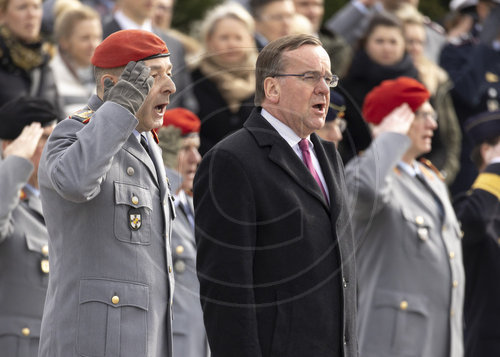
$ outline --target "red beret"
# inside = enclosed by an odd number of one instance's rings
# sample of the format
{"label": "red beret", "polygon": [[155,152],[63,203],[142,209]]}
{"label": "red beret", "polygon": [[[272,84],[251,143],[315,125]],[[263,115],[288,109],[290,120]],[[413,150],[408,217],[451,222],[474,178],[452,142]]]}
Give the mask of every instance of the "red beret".
{"label": "red beret", "polygon": [[131,61],[137,61],[150,59],[160,57],[166,57],[170,55],[169,51],[164,41],[156,35],[150,32],[142,30],[121,30],[110,35],[105,39],[96,48],[91,61],[94,66],[102,68],[114,68],[127,65]]}
{"label": "red beret", "polygon": [[167,126],[172,125],[181,129],[182,135],[186,135],[192,133],[198,133],[200,129],[201,122],[198,116],[189,110],[182,108],[178,107],[165,111],[164,116],[163,126]]}
{"label": "red beret", "polygon": [[425,102],[430,98],[430,94],[423,84],[412,78],[406,77],[400,77],[394,80],[386,80],[371,90],[366,96],[364,102],[362,111],[364,117],[367,122],[378,125],[382,120],[386,116],[403,103],[407,103],[414,112]]}

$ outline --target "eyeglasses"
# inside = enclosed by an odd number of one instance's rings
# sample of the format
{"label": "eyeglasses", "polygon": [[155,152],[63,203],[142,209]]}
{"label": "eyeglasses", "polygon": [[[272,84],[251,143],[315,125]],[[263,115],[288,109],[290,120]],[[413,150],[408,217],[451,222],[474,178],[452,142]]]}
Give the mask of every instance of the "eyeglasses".
{"label": "eyeglasses", "polygon": [[337,86],[339,80],[338,76],[333,74],[329,74],[322,76],[320,72],[313,71],[309,71],[302,74],[275,74],[270,77],[284,77],[288,76],[295,77],[299,77],[305,82],[313,86],[317,85],[322,78],[331,89]]}
{"label": "eyeglasses", "polygon": [[436,112],[424,111],[417,111],[416,113],[415,111],[415,116],[424,119],[431,119],[437,122],[438,120],[438,116]]}

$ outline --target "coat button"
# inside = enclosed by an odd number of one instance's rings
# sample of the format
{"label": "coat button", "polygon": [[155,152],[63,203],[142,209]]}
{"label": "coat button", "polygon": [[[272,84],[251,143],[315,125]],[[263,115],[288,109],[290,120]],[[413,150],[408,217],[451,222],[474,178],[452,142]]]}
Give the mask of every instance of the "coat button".
{"label": "coat button", "polygon": [[348,284],[348,283],[345,278],[346,277],[342,277],[343,285],[344,288],[347,288]]}
{"label": "coat button", "polygon": [[182,260],[177,260],[174,264],[175,271],[178,273],[183,273],[186,269],[186,265],[184,261]]}
{"label": "coat button", "polygon": [[450,312],[450,316],[453,317],[455,316],[455,313],[453,309],[451,309]]}
{"label": "coat button", "polygon": [[453,288],[457,288],[459,284],[457,280],[454,280],[452,284]]}
{"label": "coat button", "polygon": [[137,205],[139,202],[139,200],[137,196],[133,196],[131,200],[131,202],[135,205]]}
{"label": "coat button", "polygon": [[49,250],[49,248],[47,244],[46,244],[42,246],[42,250],[41,251],[44,256],[48,256]]}
{"label": "coat button", "polygon": [[118,296],[116,295],[114,295],[111,300],[114,305],[115,303],[115,305],[119,303],[120,300]]}
{"label": "coat button", "polygon": [[169,273],[172,273],[172,266],[169,266],[168,269]]}
{"label": "coat button", "polygon": [[401,301],[400,305],[400,309],[403,310],[407,310],[408,306],[408,302],[406,300],[402,300],[404,301]]}
{"label": "coat button", "polygon": [[424,218],[422,216],[418,216],[415,218],[415,222],[419,225],[423,225],[424,223]]}
{"label": "coat button", "polygon": [[48,274],[49,272],[49,260],[47,259],[42,259],[40,265],[41,263],[41,270],[44,274]]}
{"label": "coat button", "polygon": [[419,239],[423,241],[427,241],[428,239],[428,229],[426,228],[420,227],[422,228],[418,228],[417,232]]}
{"label": "coat button", "polygon": [[184,247],[182,245],[178,245],[176,248],[176,253],[180,255],[181,254],[184,252]]}
{"label": "coat button", "polygon": [[27,336],[29,336],[31,331],[30,330],[29,328],[25,327],[24,329],[23,327],[21,331],[22,335]]}
{"label": "coat button", "polygon": [[135,172],[135,171],[133,167],[128,167],[126,172],[128,172],[126,173],[130,176],[133,176]]}
{"label": "coat button", "polygon": [[456,254],[452,251],[449,252],[449,257],[450,259],[454,259],[455,255]]}

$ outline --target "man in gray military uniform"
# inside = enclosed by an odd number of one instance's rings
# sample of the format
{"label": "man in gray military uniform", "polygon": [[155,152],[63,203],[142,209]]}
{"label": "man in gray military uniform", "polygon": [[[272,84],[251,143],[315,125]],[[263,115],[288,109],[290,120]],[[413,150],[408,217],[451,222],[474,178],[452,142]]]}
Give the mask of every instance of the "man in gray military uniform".
{"label": "man in gray military uniform", "polygon": [[170,248],[171,222],[175,214],[171,195],[168,186],[160,150],[151,131],[162,125],[164,112],[175,87],[171,79],[172,67],[167,46],[161,39],[152,33],[140,30],[123,30],[110,35],[97,48],[92,59],[96,72],[97,95],[89,100],[88,107],[58,124],[48,142],[40,163],[39,178],[43,207],[50,237],[49,246],[51,253],[49,285],[42,324],[39,357],[97,356],[148,357],[172,356],[171,325],[171,308],[174,282]]}
{"label": "man in gray military uniform", "polygon": [[185,108],[174,108],[165,112],[163,126],[158,132],[159,144],[162,150],[165,166],[179,173],[182,179],[176,186],[172,185],[172,190],[176,193],[175,200],[177,216],[172,229],[172,246],[174,273],[176,281],[176,292],[173,303],[174,320],[173,325],[173,338],[174,356],[185,357],[207,357],[209,352],[199,295],[200,288],[196,270],[196,248],[194,218],[194,210],[192,194],[194,176],[201,159],[199,152],[200,140],[199,133],[201,122],[197,115]]}
{"label": "man in gray military uniform", "polygon": [[422,84],[408,77],[400,77],[395,80],[384,81],[367,95],[363,107],[363,116],[373,127],[374,140],[364,154],[348,163],[346,167],[346,180],[353,208],[353,226],[357,247],[356,266],[358,270],[358,332],[361,356],[378,357],[419,356],[460,357],[464,355],[462,312],[464,297],[464,271],[462,263],[461,232],[444,183],[429,163],[423,164],[415,160],[420,156],[430,151],[432,134],[437,127],[435,112],[428,101],[430,94]]}
{"label": "man in gray military uniform", "polygon": [[45,143],[54,126],[57,112],[50,103],[42,99],[21,97],[4,104],[0,110],[0,135],[3,158],[0,164],[0,237],[0,354],[4,357],[37,357],[43,308],[47,287],[49,270],[48,253],[48,234],[44,222],[39,195],[37,177],[37,169],[41,153]]}

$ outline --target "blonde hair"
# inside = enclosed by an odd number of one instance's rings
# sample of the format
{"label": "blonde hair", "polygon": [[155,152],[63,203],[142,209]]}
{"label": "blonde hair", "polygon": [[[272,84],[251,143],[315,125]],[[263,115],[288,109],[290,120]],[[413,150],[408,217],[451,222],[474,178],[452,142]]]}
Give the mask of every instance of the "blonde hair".
{"label": "blonde hair", "polygon": [[78,0],[57,0],[57,1],[54,7],[55,22],[54,29],[54,38],[57,43],[64,38],[69,38],[72,34],[73,29],[77,22],[85,20],[93,20],[95,19],[100,21],[100,16],[98,12],[91,7],[80,3]]}
{"label": "blonde hair", "polygon": [[247,10],[241,5],[237,3],[231,2],[229,3],[225,3],[217,6],[208,12],[200,27],[200,39],[205,44],[210,36],[212,35],[218,22],[223,19],[230,18],[235,19],[243,23],[246,27],[250,35],[253,35],[255,28],[255,23],[253,18]]}

